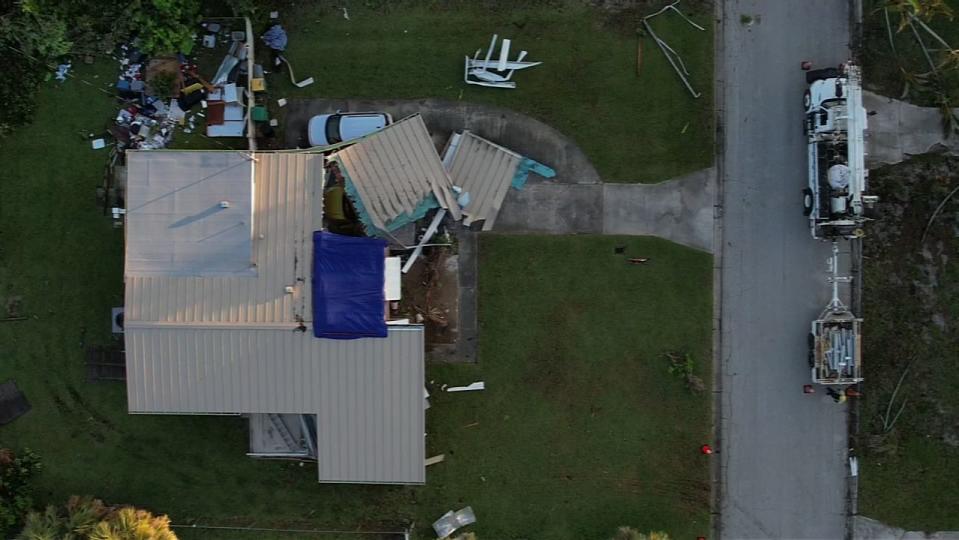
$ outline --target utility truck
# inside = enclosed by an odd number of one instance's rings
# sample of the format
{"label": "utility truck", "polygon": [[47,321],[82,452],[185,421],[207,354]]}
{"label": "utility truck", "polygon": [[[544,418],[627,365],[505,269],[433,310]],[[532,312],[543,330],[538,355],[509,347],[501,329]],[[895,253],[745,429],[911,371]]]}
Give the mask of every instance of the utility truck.
{"label": "utility truck", "polygon": [[862,319],[855,316],[852,312],[842,301],[839,294],[839,284],[851,282],[852,277],[839,275],[839,245],[835,240],[832,245],[832,257],[830,262],[832,297],[830,302],[817,319],[812,322],[809,337],[809,360],[812,382],[818,384],[844,386],[862,382],[861,361],[861,333]]}
{"label": "utility truck", "polygon": [[877,197],[867,195],[867,172],[864,162],[864,133],[867,127],[867,114],[862,103],[861,72],[859,66],[849,62],[838,67],[806,71],[807,88],[803,100],[805,112],[804,127],[808,151],[808,185],[803,191],[804,214],[808,217],[812,236],[817,239],[829,240],[845,238],[857,238],[864,235],[863,225],[867,221],[865,210],[877,201]]}

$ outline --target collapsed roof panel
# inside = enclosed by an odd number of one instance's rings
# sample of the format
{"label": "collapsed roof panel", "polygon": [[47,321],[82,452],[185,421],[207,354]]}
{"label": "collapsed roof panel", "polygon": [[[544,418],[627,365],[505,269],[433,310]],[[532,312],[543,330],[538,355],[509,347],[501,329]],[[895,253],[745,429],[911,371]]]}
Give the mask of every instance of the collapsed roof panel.
{"label": "collapsed roof panel", "polygon": [[422,218],[428,210],[438,207],[447,208],[456,220],[461,217],[449,176],[444,168],[421,115],[412,115],[382,129],[331,155],[330,159],[337,162],[346,181],[346,191],[368,231],[393,231],[412,221]]}
{"label": "collapsed roof panel", "polygon": [[469,226],[475,221],[483,221],[483,230],[491,230],[509,188],[521,189],[525,183],[529,172],[535,172],[547,178],[555,177],[555,173],[551,168],[478,136],[468,131],[452,135],[444,153],[443,161],[449,171],[454,185],[461,189],[468,201],[462,211],[465,225]]}

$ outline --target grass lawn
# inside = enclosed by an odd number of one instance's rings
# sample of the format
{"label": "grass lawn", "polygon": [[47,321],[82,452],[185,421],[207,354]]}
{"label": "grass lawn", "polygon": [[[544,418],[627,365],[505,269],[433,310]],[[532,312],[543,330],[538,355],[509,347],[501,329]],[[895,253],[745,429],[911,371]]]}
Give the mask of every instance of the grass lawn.
{"label": "grass lawn", "polygon": [[[172,516],[173,523],[311,528],[395,530],[400,522],[415,521],[419,537],[428,537],[428,525],[446,510],[472,504],[480,520],[475,527],[481,538],[604,539],[619,525],[666,530],[681,539],[708,532],[708,465],[697,449],[709,434],[709,396],[691,394],[667,370],[664,351],[688,351],[696,359],[696,372],[709,384],[711,261],[708,255],[657,239],[598,237],[485,237],[482,242],[480,283],[481,365],[429,365],[428,376],[437,385],[485,380],[489,391],[472,394],[444,394],[436,388],[428,416],[428,453],[445,453],[448,461],[430,468],[425,488],[316,484],[314,466],[246,459],[247,433],[244,420],[226,417],[128,416],[123,384],[85,382],[83,347],[109,341],[108,308],[121,304],[122,230],[113,229],[93,199],[106,159],[105,151],[93,151],[81,132],[101,130],[116,112],[112,98],[76,80],[44,84],[35,122],[0,142],[0,155],[8,169],[0,183],[0,297],[20,296],[28,321],[0,323],[0,381],[14,376],[34,407],[27,415],[0,429],[0,446],[29,447],[40,453],[45,466],[36,483],[38,503],[62,503],[70,494],[93,494],[113,503],[130,503]],[[97,85],[113,77],[113,63],[77,67],[77,75]],[[185,530],[182,538],[265,538],[270,536]],[[630,254],[652,258],[648,266],[627,265],[612,247],[622,244]]]}
{"label": "grass lawn", "polygon": [[[902,164],[874,171],[869,179],[880,198],[879,219],[864,248],[864,299],[866,377],[865,396],[861,404],[861,431],[856,449],[861,453],[860,513],[909,530],[959,530],[959,334],[955,331],[959,309],[959,261],[955,257],[959,244],[955,231],[959,224],[959,200],[952,199],[930,228],[925,245],[928,257],[921,253],[919,240],[930,216],[949,191],[959,184],[959,160],[927,155]],[[902,414],[891,430],[884,430],[882,420],[897,382],[908,366],[908,371],[889,416],[893,417],[905,401]]]}
{"label": "grass lawn", "polygon": [[[905,80],[902,72],[924,73],[929,71],[928,63],[909,28],[897,32],[900,17],[894,11],[889,14],[896,54],[891,49],[881,0],[867,0],[863,7],[864,18],[862,58],[864,62],[866,87],[885,95],[906,100],[923,106],[936,106],[932,93],[918,91],[913,84],[909,93],[903,97]],[[959,48],[959,22],[939,15],[929,26],[954,48]],[[944,71],[944,83],[953,108],[959,106],[959,68]],[[931,37],[923,32],[921,37],[929,49],[940,48]],[[943,0],[955,14],[959,14],[959,0]]]}
{"label": "grass lawn", "polygon": [[[277,97],[374,98],[441,98],[495,104],[534,116],[572,137],[592,161],[606,182],[658,182],[710,166],[713,158],[712,85],[712,18],[710,9],[700,6],[692,18],[707,29],[706,33],[695,30],[674,13],[654,19],[654,28],[683,58],[702,97],[693,100],[650,38],[644,38],[641,75],[637,76],[637,34],[640,16],[656,9],[638,7],[636,11],[610,12],[588,7],[578,0],[524,2],[521,6],[505,1],[480,2],[456,0],[420,2],[346,2],[335,5],[348,5],[350,20],[344,19],[341,8],[307,3],[281,11],[282,21],[291,36],[287,53],[299,78],[314,76],[316,84],[299,90],[290,84],[286,71],[270,77],[271,93]],[[492,33],[513,39],[513,51],[528,50],[530,59],[544,64],[515,74],[516,90],[492,89],[463,83],[463,57],[488,46]],[[647,2],[657,8],[663,2]]]}

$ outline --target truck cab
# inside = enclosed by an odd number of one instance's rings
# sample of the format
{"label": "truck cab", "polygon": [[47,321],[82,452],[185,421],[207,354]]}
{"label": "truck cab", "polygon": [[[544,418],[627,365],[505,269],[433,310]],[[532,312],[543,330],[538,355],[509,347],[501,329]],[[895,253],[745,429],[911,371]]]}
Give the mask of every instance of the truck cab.
{"label": "truck cab", "polygon": [[867,195],[867,172],[864,162],[864,134],[867,127],[867,115],[862,103],[860,68],[850,62],[839,67],[814,70],[806,73],[807,88],[804,94],[804,131],[807,141],[808,163],[808,181],[803,193],[804,214],[808,217],[811,233],[814,238],[826,240],[864,236],[865,209],[873,204],[878,198]]}

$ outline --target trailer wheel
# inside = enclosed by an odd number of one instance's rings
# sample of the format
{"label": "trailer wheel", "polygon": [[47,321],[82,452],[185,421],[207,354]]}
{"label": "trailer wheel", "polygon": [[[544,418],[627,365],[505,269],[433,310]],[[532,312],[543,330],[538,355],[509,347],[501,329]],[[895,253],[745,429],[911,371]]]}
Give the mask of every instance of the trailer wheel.
{"label": "trailer wheel", "polygon": [[803,193],[803,210],[804,216],[809,216],[812,214],[813,206],[813,194],[811,189],[805,188],[802,193]]}

